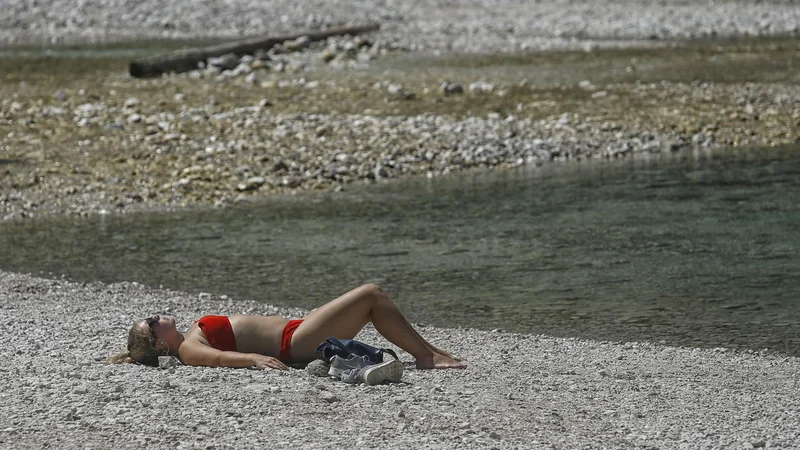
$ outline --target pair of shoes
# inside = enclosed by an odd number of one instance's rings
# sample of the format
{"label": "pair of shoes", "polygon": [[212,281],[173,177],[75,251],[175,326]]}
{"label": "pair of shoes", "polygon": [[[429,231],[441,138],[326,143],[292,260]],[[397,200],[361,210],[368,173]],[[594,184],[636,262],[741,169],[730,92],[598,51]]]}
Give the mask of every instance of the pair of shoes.
{"label": "pair of shoes", "polygon": [[355,383],[362,382],[368,385],[375,385],[387,382],[398,382],[402,377],[404,367],[400,361],[396,360],[387,361],[377,364],[372,364],[367,356],[359,356],[351,354],[346,360],[338,356],[334,356],[331,360],[329,375],[348,383]]}
{"label": "pair of shoes", "polygon": [[317,360],[312,361],[306,365],[306,371],[310,374],[314,376],[321,377],[327,377],[330,369],[330,364],[320,359],[315,359]]}

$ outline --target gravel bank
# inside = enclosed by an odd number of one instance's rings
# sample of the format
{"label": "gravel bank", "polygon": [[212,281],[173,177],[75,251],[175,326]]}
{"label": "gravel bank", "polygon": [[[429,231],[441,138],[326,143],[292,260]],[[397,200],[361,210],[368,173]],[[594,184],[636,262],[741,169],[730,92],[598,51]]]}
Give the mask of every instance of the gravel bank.
{"label": "gravel bank", "polygon": [[540,1],[494,0],[448,1],[428,0],[404,2],[352,0],[315,0],[302,2],[245,0],[223,2],[184,0],[165,2],[154,0],[82,0],[78,2],[5,0],[0,18],[0,44],[100,43],[124,40],[223,37],[236,38],[245,35],[286,32],[342,24],[378,22],[383,24],[382,36],[412,50],[431,52],[511,52],[559,48],[581,48],[585,39],[600,39],[604,45],[615,45],[613,41],[683,39],[704,37],[763,36],[798,33],[800,10],[795,2],[787,0],[756,1],[687,1],[683,0],[651,1]]}
{"label": "gravel bank", "polygon": [[[436,176],[472,168],[503,168],[548,162],[722,146],[770,146],[796,143],[800,121],[800,95],[788,74],[798,44],[793,40],[763,42],[741,50],[721,42],[693,57],[691,49],[647,67],[648,54],[581,51],[548,59],[495,62],[504,76],[485,71],[476,76],[468,63],[492,64],[473,55],[446,70],[422,66],[414,51],[440,53],[491,53],[622,44],[630,45],[706,36],[760,36],[796,33],[800,10],[794,2],[639,2],[517,1],[451,2],[311,2],[301,6],[288,2],[130,2],[126,0],[83,1],[76,5],[12,0],[4,3],[0,26],[0,43],[40,42],[53,37],[66,41],[236,36],[269,30],[282,33],[327,25],[378,21],[385,25],[378,34],[363,39],[333,39],[296,52],[287,49],[244,60],[220,58],[189,74],[150,80],[135,80],[88,60],[54,69],[46,64],[33,71],[7,72],[0,91],[0,220],[16,220],[55,214],[89,214],[177,208],[193,205],[220,206],[254,197],[306,189],[335,190],[354,182],[371,182],[408,175]],[[403,53],[404,69],[368,74],[346,70],[395,59]],[[711,83],[689,82],[710,77],[709,73],[748,73],[760,74]],[[513,76],[515,61],[530,67],[568,67],[560,72],[527,70],[526,78]],[[319,66],[345,68],[337,74],[309,69]],[[570,79],[570,67],[583,71],[587,79]],[[688,73],[682,80],[669,82],[673,73]]]}
{"label": "gravel bank", "polygon": [[[0,369],[0,448],[144,448],[286,448],[299,445],[311,448],[373,447],[390,448],[793,448],[800,446],[800,391],[798,387],[799,359],[773,355],[668,347],[652,344],[621,344],[471,330],[422,328],[422,333],[436,343],[466,358],[470,365],[466,371],[419,371],[408,366],[401,384],[373,387],[347,385],[293,369],[287,372],[181,367],[166,370],[127,365],[105,365],[101,359],[123,348],[127,329],[133,319],[157,310],[174,314],[183,325],[206,313],[250,313],[301,316],[303,311],[281,309],[243,299],[229,299],[146,288],[135,283],[79,284],[0,272],[0,311],[3,365]],[[360,337],[367,342],[381,343],[374,331],[366,330]]]}
{"label": "gravel bank", "polygon": [[[300,190],[336,190],[356,182],[374,182],[402,176],[438,176],[472,168],[490,169],[590,158],[615,158],[637,153],[669,152],[682,149],[750,145],[777,145],[795,142],[800,118],[800,93],[792,86],[651,83],[596,86],[587,81],[571,86],[545,87],[465,81],[462,94],[448,94],[431,82],[400,83],[387,81],[360,84],[302,79],[267,81],[261,86],[177,78],[142,82],[112,79],[92,88],[46,91],[37,85],[23,86],[0,102],[0,151],[0,219],[9,220],[56,214],[93,214],[183,207],[196,204],[222,206],[245,199]],[[456,117],[423,110],[454,112],[471,108],[470,117]],[[330,112],[330,108],[361,109],[362,113]],[[329,113],[306,112],[318,108]],[[166,99],[164,92],[177,92]]]}

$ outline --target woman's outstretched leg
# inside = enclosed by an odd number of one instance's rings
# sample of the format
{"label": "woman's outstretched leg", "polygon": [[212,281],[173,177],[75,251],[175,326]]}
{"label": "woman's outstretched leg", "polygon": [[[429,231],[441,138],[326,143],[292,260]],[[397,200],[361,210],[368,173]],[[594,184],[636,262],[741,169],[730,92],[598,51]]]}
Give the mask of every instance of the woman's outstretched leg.
{"label": "woman's outstretched leg", "polygon": [[377,285],[369,284],[355,289],[322,306],[307,316],[304,321],[297,329],[292,338],[292,358],[300,361],[315,359],[314,349],[329,336],[344,339],[351,339],[371,320],[377,331],[388,340],[412,355],[416,360],[417,368],[463,368],[467,366],[458,359],[432,345],[417,332],[388,297]]}

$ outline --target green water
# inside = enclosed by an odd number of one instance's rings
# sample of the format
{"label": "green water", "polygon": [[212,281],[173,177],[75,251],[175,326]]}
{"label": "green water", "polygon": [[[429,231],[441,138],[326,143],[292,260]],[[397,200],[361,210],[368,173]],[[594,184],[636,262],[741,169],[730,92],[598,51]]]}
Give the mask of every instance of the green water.
{"label": "green water", "polygon": [[663,341],[678,345],[770,349],[798,356],[800,349],[800,147],[682,154],[611,161],[590,161],[490,173],[470,173],[432,179],[420,178],[364,187],[355,185],[340,193],[276,198],[220,210],[34,221],[0,225],[1,269],[81,280],[131,281],[193,292],[212,292],[233,297],[311,308],[361,283],[375,282],[383,286],[413,321],[442,326],[459,326],[615,340]]}

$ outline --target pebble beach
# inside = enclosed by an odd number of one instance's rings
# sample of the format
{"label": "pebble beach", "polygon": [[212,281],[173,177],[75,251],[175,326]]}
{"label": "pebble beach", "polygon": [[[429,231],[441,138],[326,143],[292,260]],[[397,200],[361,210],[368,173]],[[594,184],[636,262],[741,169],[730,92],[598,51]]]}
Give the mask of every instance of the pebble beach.
{"label": "pebble beach", "polygon": [[[154,310],[174,315],[184,325],[207,313],[278,314],[300,318],[304,311],[275,308],[256,301],[151,289],[134,283],[82,284],[4,273],[0,275],[0,310],[3,366],[0,375],[4,389],[0,396],[0,447],[7,448],[346,448],[646,448],[650,449],[797,448],[799,444],[800,398],[797,375],[800,365],[799,359],[754,352],[735,353],[721,349],[672,348],[655,344],[599,342],[467,329],[441,329],[417,325],[421,333],[437,346],[451,350],[468,361],[467,370],[416,371],[409,354],[399,353],[406,366],[401,383],[375,386],[353,385],[308,374],[305,370],[261,371],[180,366],[166,369],[129,365],[108,365],[103,359],[123,349],[132,320]],[[391,346],[368,327],[357,338],[376,345]]]}
{"label": "pebble beach", "polygon": [[[468,2],[254,1],[227,2],[88,0],[72,5],[62,2],[5,0],[0,17],[0,48],[9,49],[161,40],[222,39],[352,24],[381,23],[379,34],[317,43],[293,42],[260,57],[207,61],[194,72],[147,80],[132,79],[122,66],[51,68],[29,78],[5,66],[0,95],[0,220],[21,222],[46,216],[116,214],[226,205],[301,191],[337,191],[353,183],[378,183],[409,176],[438,177],[465,170],[510,170],[521,165],[568,164],[587,158],[624,158],[635,154],[794,144],[800,139],[800,93],[794,80],[770,78],[775,61],[757,61],[755,54],[796,55],[800,7],[794,1],[472,1]],[[417,324],[425,338],[467,360],[467,370],[416,371],[409,355],[399,352],[407,367],[401,383],[377,386],[349,385],[302,371],[258,371],[178,366],[164,369],[105,363],[107,356],[123,350],[132,320],[154,313],[174,315],[185,327],[204,314],[278,314],[297,319],[307,311],[273,306],[271,300],[184,293],[132,283],[74,283],[0,271],[0,354],[6,362],[0,369],[0,448],[378,448],[707,449],[800,447],[800,398],[798,358],[763,352],[668,347],[657,343],[603,342],[508,333],[501,330],[443,329]],[[555,82],[469,72],[369,71],[386,61],[437,57],[475,59],[488,55],[578,52],[588,58],[623,49],[669,49],[696,40],[755,39],[762,43],[736,47],[766,74],[756,81],[706,82],[679,79],[639,81],[633,76],[646,71],[635,55],[620,57],[618,78],[589,75]],[[369,326],[358,338],[374,345],[389,345]]]}

